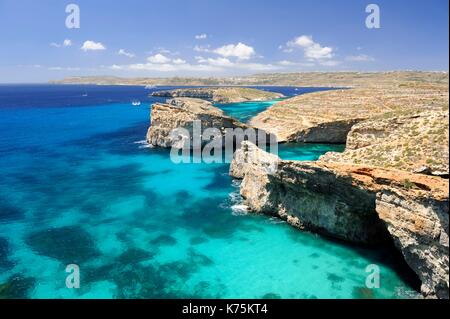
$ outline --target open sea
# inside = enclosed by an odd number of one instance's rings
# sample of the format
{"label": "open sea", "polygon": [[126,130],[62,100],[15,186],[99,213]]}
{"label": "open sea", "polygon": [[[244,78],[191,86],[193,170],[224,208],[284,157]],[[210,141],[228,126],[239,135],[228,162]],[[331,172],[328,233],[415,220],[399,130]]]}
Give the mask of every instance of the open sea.
{"label": "open sea", "polygon": [[[297,230],[276,219],[244,213],[240,208],[239,184],[228,176],[229,164],[175,164],[170,161],[168,150],[147,147],[144,140],[149,124],[151,103],[163,100],[147,96],[152,91],[141,87],[121,86],[37,85],[0,85],[0,298],[409,298],[417,288],[408,268],[395,249],[355,246]],[[342,145],[280,145],[280,156],[285,159],[314,160],[327,151],[343,151]],[[244,121],[275,103],[267,102],[221,105],[225,112]],[[75,263],[80,268],[81,280],[79,289],[67,289],[65,266]],[[367,267],[373,263],[380,267],[381,285],[377,290],[366,288]],[[269,89],[289,96],[320,90],[316,89],[274,87]],[[141,107],[131,106],[134,99],[142,102]]]}

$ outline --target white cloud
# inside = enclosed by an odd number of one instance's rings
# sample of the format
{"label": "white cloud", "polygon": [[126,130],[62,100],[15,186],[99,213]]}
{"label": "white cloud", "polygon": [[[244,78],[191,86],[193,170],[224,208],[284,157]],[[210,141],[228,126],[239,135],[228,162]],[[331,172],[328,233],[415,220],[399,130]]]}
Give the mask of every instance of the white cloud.
{"label": "white cloud", "polygon": [[89,40],[87,42],[86,40],[81,48],[81,50],[86,51],[84,52],[91,51],[104,50],[107,48],[100,42],[96,42]]}
{"label": "white cloud", "polygon": [[193,72],[217,72],[222,70],[220,68],[208,65],[200,64],[193,65],[188,63],[179,64],[169,63],[162,63],[164,64],[156,63],[142,63],[140,64],[118,65],[112,65],[110,68],[114,70],[139,71],[146,71],[169,72],[178,72],[182,71]]}
{"label": "white cloud", "polygon": [[333,48],[331,47],[323,46],[313,40],[312,36],[302,35],[290,41],[286,45],[285,52],[292,52],[296,48],[300,48],[304,50],[304,54],[307,59],[313,60],[330,59],[334,57]]}
{"label": "white cloud", "polygon": [[171,59],[167,57],[160,53],[156,54],[147,58],[147,60],[149,63],[160,64],[165,64],[170,62],[171,60]]}
{"label": "white cloud", "polygon": [[231,44],[220,47],[214,50],[213,52],[220,55],[224,57],[235,57],[242,60],[246,60],[249,59],[256,54],[256,53],[253,47],[247,45],[240,42],[237,44]]}
{"label": "white cloud", "polygon": [[172,61],[173,63],[178,65],[182,64],[186,64],[186,61],[180,58],[176,58],[178,59],[175,59]]}
{"label": "white cloud", "polygon": [[200,46],[196,45],[193,49],[195,50],[193,51],[200,52],[211,52],[209,48],[210,47],[209,45],[205,46]]}
{"label": "white cloud", "polygon": [[376,60],[372,57],[365,54],[361,54],[359,55],[355,55],[347,56],[346,59],[347,61],[356,62],[372,62]]}
{"label": "white cloud", "polygon": [[122,49],[120,49],[117,54],[125,56],[129,58],[134,58],[135,56],[135,54],[133,53],[127,52],[126,50]]}
{"label": "white cloud", "polygon": [[67,67],[53,66],[55,67],[50,67],[47,69],[54,71],[78,71],[82,69],[78,67]]}
{"label": "white cloud", "polygon": [[61,44],[59,43],[54,42],[50,43],[50,46],[58,48],[63,47],[68,47],[72,46],[73,43],[72,42],[70,39],[65,39]]}
{"label": "white cloud", "polygon": [[208,39],[206,38],[208,37],[207,34],[203,33],[201,34],[199,34],[195,36],[195,39],[200,40]]}
{"label": "white cloud", "polygon": [[199,63],[206,63],[207,61],[207,59],[201,56],[195,56],[195,60]]}
{"label": "white cloud", "polygon": [[206,63],[210,65],[222,67],[231,67],[235,64],[228,59],[219,57],[220,58],[209,58],[205,60],[203,60],[203,63]]}

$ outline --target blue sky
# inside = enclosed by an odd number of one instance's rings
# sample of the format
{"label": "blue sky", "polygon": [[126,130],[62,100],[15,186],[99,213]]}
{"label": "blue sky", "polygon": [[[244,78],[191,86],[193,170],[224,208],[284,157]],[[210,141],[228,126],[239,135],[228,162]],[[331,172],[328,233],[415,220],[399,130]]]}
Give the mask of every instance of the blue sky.
{"label": "blue sky", "polygon": [[[155,76],[208,76],[241,75],[265,72],[324,71],[354,70],[359,71],[413,70],[448,71],[449,46],[448,41],[448,0],[276,0],[184,0],[111,1],[103,0],[0,0],[0,83],[25,82],[40,82],[76,75]],[[366,28],[366,5],[376,3],[381,11],[381,29]],[[80,29],[67,29],[65,23],[67,14],[64,9],[72,2],[80,7]]]}

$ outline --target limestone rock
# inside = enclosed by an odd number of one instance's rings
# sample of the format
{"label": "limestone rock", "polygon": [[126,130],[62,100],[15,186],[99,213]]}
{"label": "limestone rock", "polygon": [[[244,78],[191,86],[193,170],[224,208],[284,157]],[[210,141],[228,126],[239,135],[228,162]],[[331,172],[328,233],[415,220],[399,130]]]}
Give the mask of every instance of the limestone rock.
{"label": "limestone rock", "polygon": [[320,158],[323,162],[342,162],[400,169],[406,171],[432,175],[449,176],[449,117],[448,112],[440,111],[429,111],[410,115],[394,116],[386,116],[361,122],[353,126],[348,135],[345,153],[328,153]]}
{"label": "limestone rock", "polygon": [[[237,177],[244,177],[241,186],[241,194],[252,211],[277,216],[300,228],[305,228],[349,241],[367,243],[387,242],[392,238],[408,264],[422,281],[422,293],[428,297],[448,298],[449,285],[448,260],[448,180],[391,169],[340,163],[306,162],[285,161],[270,158],[278,163],[276,172],[267,172],[268,158],[261,154],[262,151],[248,145],[242,147],[233,160],[231,173]],[[260,158],[264,159],[265,163],[260,165],[254,161]]]}
{"label": "limestone rock", "polygon": [[370,83],[363,87],[341,90],[335,90],[311,93],[297,96],[281,101],[254,117],[249,123],[254,126],[277,135],[279,141],[346,143],[346,136],[352,126],[362,121],[378,117],[410,114],[427,111],[448,111],[448,81],[446,88],[444,83],[435,84],[429,83],[420,85],[406,84],[401,85],[396,82],[391,82],[381,87],[377,87]]}
{"label": "limestone rock", "polygon": [[[222,139],[222,145],[225,145],[225,138],[229,129],[241,129],[240,133],[235,130],[235,138],[244,140],[249,138],[248,132],[254,133],[255,141],[269,142],[272,137],[262,130],[254,129],[248,125],[244,124],[233,118],[223,114],[222,110],[212,105],[210,102],[199,99],[187,98],[177,98],[168,101],[167,103],[159,103],[153,104],[151,112],[151,124],[147,134],[147,141],[150,145],[168,148],[172,147],[183,148],[186,142],[190,142],[190,148],[201,148],[208,141],[215,139]],[[193,139],[194,135],[202,135],[206,129],[214,129],[217,134],[210,138],[205,138],[200,145],[194,145]],[[199,132],[195,132],[194,122],[202,123]]]}

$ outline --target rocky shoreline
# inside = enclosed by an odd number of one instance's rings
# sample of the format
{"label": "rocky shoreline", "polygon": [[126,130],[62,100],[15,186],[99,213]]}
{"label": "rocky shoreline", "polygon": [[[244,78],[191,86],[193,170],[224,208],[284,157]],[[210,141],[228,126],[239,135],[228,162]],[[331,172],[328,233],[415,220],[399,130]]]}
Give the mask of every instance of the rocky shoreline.
{"label": "rocky shoreline", "polygon": [[[267,133],[263,130],[254,128],[231,117],[224,115],[223,111],[204,100],[192,98],[177,98],[168,100],[166,103],[157,103],[152,106],[151,117],[151,123],[146,138],[148,144],[155,146],[166,148],[174,147],[180,150],[188,144],[190,149],[202,149],[205,144],[214,140],[221,139],[221,145],[224,146],[230,142],[225,138],[233,137],[232,143],[237,144],[248,138],[247,132],[250,128],[255,134],[256,142],[264,139],[265,143],[272,141],[276,141],[276,137]],[[202,129],[212,129],[216,131],[217,136],[204,136]],[[195,143],[194,136],[202,139],[201,143]],[[196,128],[194,124],[201,124],[201,127]],[[232,130],[233,135],[227,135],[230,130]]]}
{"label": "rocky shoreline", "polygon": [[448,232],[448,180],[396,170],[357,165],[314,162],[283,161],[276,156],[267,153],[247,142],[243,142],[242,148],[236,151],[229,173],[234,177],[243,179],[240,192],[249,208],[253,212],[279,217],[295,227],[310,230],[348,241],[367,244],[386,243],[391,239],[402,253],[407,263],[422,281],[421,291],[425,297],[448,298],[448,251],[449,247]]}
{"label": "rocky shoreline", "polygon": [[[275,135],[280,142],[333,143],[347,143],[344,153],[327,153],[317,162],[284,161],[246,141],[235,153],[230,168],[230,175],[242,180],[240,193],[251,211],[278,217],[301,229],[306,229],[348,241],[367,244],[394,244],[403,255],[406,262],[422,282],[421,293],[428,298],[449,298],[449,265],[448,260],[449,238],[449,220],[448,85],[439,78],[433,83],[433,76],[416,83],[384,82],[381,87],[370,83],[358,89],[329,91],[298,96],[280,102],[258,115],[246,125],[226,116],[210,103],[196,99],[188,100],[176,99],[164,104],[155,104],[152,109],[152,122],[146,139],[154,146],[170,147],[173,143],[167,139],[169,130],[180,127],[189,129],[194,120],[201,120],[223,132],[225,127],[255,128],[265,133]],[[211,96],[196,95],[213,101]]]}

